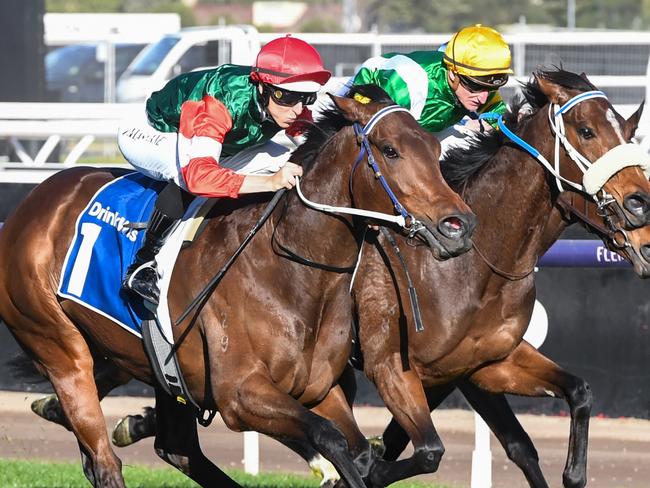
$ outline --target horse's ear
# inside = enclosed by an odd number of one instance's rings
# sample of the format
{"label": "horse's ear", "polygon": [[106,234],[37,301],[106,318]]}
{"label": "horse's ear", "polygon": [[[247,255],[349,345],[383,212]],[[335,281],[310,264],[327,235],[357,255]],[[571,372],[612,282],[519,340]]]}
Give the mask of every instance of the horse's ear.
{"label": "horse's ear", "polygon": [[555,104],[562,105],[569,100],[569,96],[566,91],[563,87],[535,73],[534,75],[538,86],[540,90],[547,98],[550,102]]}
{"label": "horse's ear", "polygon": [[591,84],[591,83],[588,78],[585,72],[582,72],[580,75],[580,77],[586,81],[587,83]]}
{"label": "horse's ear", "polygon": [[329,92],[328,95],[336,106],[347,120],[351,122],[358,122],[364,125],[369,119],[366,108],[366,104],[357,101],[351,98],[335,96]]}
{"label": "horse's ear", "polygon": [[626,141],[631,140],[635,133],[638,127],[644,107],[645,99],[640,105],[638,109],[626,120],[624,128],[624,136]]}

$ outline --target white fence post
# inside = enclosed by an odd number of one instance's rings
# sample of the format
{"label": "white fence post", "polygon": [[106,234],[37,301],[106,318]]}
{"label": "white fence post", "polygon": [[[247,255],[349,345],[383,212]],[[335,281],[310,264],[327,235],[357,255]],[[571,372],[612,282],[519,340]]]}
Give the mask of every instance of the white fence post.
{"label": "white fence post", "polygon": [[245,473],[253,475],[259,475],[259,434],[254,431],[244,431],[244,469]]}
{"label": "white fence post", "polygon": [[[475,447],[472,456],[471,488],[491,488],[492,484],[492,458],[490,446],[490,442],[491,434],[488,426],[479,415],[475,412]],[[548,330],[548,317],[545,309],[541,303],[536,300],[530,322],[523,338],[537,349],[542,345],[546,337]]]}
{"label": "white fence post", "polygon": [[474,415],[475,425],[475,446],[472,457],[471,488],[491,488],[492,484],[492,458],[490,446],[490,431],[488,426],[476,412]]}

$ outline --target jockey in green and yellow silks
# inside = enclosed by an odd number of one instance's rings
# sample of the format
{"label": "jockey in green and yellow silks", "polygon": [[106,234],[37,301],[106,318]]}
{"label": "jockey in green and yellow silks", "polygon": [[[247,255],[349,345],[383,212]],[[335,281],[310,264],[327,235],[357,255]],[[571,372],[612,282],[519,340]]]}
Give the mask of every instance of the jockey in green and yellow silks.
{"label": "jockey in green and yellow silks", "polygon": [[511,56],[509,46],[498,32],[490,27],[476,25],[459,30],[440,51],[418,51],[405,54],[391,53],[371,58],[364,63],[346,85],[348,89],[353,84],[376,84],[383,88],[396,103],[407,108],[424,128],[432,132],[439,132],[454,125],[466,116],[489,111],[500,113],[505,112],[506,106],[497,90],[508,81],[508,75],[513,73],[510,66]]}

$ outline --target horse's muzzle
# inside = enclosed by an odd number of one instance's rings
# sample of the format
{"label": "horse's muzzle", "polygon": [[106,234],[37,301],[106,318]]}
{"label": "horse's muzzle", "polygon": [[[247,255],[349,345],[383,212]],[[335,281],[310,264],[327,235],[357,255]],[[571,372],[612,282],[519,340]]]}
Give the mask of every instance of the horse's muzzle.
{"label": "horse's muzzle", "polygon": [[424,221],[426,231],[422,232],[422,236],[430,247],[433,254],[436,259],[443,260],[460,255],[470,250],[472,244],[471,237],[476,226],[477,219],[475,215],[471,213],[465,214],[454,214],[444,217],[438,221],[437,225]]}

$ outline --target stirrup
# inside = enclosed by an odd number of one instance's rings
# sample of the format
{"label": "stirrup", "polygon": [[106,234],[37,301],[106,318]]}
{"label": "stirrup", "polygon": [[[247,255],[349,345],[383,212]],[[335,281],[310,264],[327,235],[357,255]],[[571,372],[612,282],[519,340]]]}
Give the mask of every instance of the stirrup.
{"label": "stirrup", "polygon": [[[142,264],[133,270],[125,279],[123,283],[124,288],[134,293],[153,305],[157,306],[159,303],[160,290],[158,284],[159,277],[155,260],[151,260]],[[153,275],[146,278],[142,277],[143,272],[145,275],[148,273]]]}
{"label": "stirrup", "polygon": [[124,287],[132,290],[133,281],[139,273],[148,268],[150,268],[156,272],[156,275],[158,275],[157,270],[157,265],[154,259],[143,263],[134,269],[128,269],[127,274],[124,280],[123,285]]}

